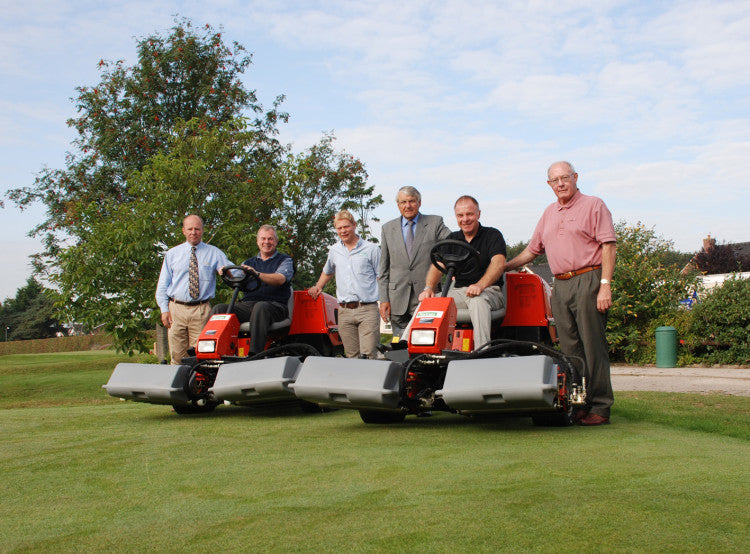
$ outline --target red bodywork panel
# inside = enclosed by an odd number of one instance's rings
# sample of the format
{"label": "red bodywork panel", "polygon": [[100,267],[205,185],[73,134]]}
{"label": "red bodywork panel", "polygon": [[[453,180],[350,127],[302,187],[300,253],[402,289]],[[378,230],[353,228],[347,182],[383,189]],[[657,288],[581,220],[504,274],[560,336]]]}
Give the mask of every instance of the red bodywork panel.
{"label": "red bodywork panel", "polygon": [[[238,340],[239,328],[240,324],[235,314],[213,314],[201,333],[198,340],[198,345],[196,348],[196,355],[199,360],[219,359],[223,356],[232,356],[237,355]],[[212,352],[201,352],[201,343],[206,341],[215,341],[215,347]]]}
{"label": "red bodywork panel", "polygon": [[305,291],[294,291],[295,301],[292,323],[289,331],[289,335],[314,334],[327,334],[334,345],[340,345],[341,343],[338,333],[337,314],[339,306],[336,298],[324,292],[315,300]]}
{"label": "red bodywork panel", "polygon": [[506,315],[501,326],[509,327],[532,326],[548,326],[552,317],[549,299],[550,293],[550,287],[539,275],[528,273],[507,273],[505,277],[507,295]]}
{"label": "red bodywork panel", "polygon": [[[338,331],[337,320],[338,301],[330,295],[323,293],[315,300],[305,291],[294,291],[294,305],[291,326],[287,335],[326,335],[334,346],[342,345]],[[240,324],[235,314],[213,314],[204,328],[198,340],[199,345],[202,341],[216,341],[214,352],[200,352],[200,347],[196,347],[196,355],[199,360],[219,359],[223,356],[245,356],[249,353],[250,337],[239,337],[239,330]]]}
{"label": "red bodywork panel", "polygon": [[[411,327],[408,350],[411,355],[429,353],[438,354],[450,344],[455,327],[457,310],[453,299],[449,297],[431,297],[423,300],[418,307]],[[434,343],[430,345],[416,345],[412,342],[415,331],[430,331],[434,331]]]}

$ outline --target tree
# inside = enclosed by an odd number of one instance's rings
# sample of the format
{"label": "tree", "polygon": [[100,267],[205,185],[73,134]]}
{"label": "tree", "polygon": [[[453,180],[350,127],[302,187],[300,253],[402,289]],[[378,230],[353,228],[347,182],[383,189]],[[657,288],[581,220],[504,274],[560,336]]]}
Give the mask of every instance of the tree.
{"label": "tree", "polygon": [[[507,245],[507,260],[510,260],[522,252],[528,246],[529,242],[527,241],[520,241],[512,245]],[[548,263],[547,259],[546,254],[542,254],[534,259],[532,263],[534,265],[540,265]]]}
{"label": "tree", "polygon": [[741,272],[750,269],[750,259],[740,256],[731,245],[723,244],[712,244],[696,253],[692,261],[695,267],[701,272],[705,274],[718,274],[736,272]]}
{"label": "tree", "polygon": [[6,300],[0,308],[0,328],[5,332],[8,328],[8,340],[25,340],[54,337],[57,332],[63,330],[60,322],[54,317],[56,296],[54,292],[41,286],[33,276],[28,278],[26,285],[17,291],[15,298]]}
{"label": "tree", "polygon": [[650,328],[662,318],[668,318],[678,307],[679,300],[687,297],[695,286],[695,276],[681,275],[677,266],[667,263],[673,245],[639,222],[633,226],[620,221],[615,226],[617,237],[617,260],[612,287],[613,295],[613,304],[609,311],[607,322],[608,337],[613,358],[630,362],[650,362],[654,351],[643,348],[643,343],[650,341]]}
{"label": "tree", "polygon": [[177,21],[169,36],[152,35],[138,42],[138,64],[127,68],[122,60],[116,62],[100,61],[101,81],[94,87],[78,87],[75,102],[79,117],[68,119],[68,125],[77,131],[78,137],[73,144],[76,152],[68,154],[66,170],[43,169],[32,187],[13,190],[9,196],[22,208],[34,202],[42,202],[47,208],[47,218],[32,232],[44,237],[47,250],[44,255],[54,257],[63,238],[86,239],[88,235],[87,221],[81,219],[80,209],[95,205],[105,216],[122,202],[128,200],[127,180],[132,173],[139,170],[156,154],[165,150],[178,122],[199,118],[206,127],[216,126],[235,118],[247,110],[256,115],[252,125],[259,134],[269,137],[276,135],[276,122],[288,118],[277,109],[284,97],[278,97],[272,109],[264,113],[253,92],[245,90],[239,78],[252,60],[236,42],[231,49],[222,42],[221,35],[207,24],[199,34],[188,20]]}
{"label": "tree", "polygon": [[[138,42],[138,63],[127,68],[123,61],[99,63],[102,78],[96,87],[79,87],[75,101],[79,116],[67,122],[78,132],[64,169],[42,169],[32,187],[15,189],[8,194],[21,209],[38,201],[46,207],[46,219],[30,233],[42,237],[45,250],[33,258],[37,269],[61,292],[60,308],[66,319],[91,327],[103,323],[117,347],[130,352],[149,348],[145,330],[158,322],[154,293],[164,250],[185,240],[179,232],[184,215],[199,213],[205,220],[204,240],[224,250],[231,259],[240,262],[256,251],[255,234],[260,223],[284,223],[281,236],[305,264],[309,251],[295,246],[296,237],[319,232],[315,222],[296,221],[294,201],[308,202],[311,196],[293,189],[316,180],[297,182],[293,171],[281,171],[288,150],[278,142],[276,125],[289,117],[279,110],[283,95],[276,98],[271,109],[264,111],[253,92],[245,89],[239,78],[251,62],[243,47],[235,43],[229,48],[208,24],[199,32],[186,20],[178,20],[168,36],[153,35]],[[356,158],[333,152],[329,138],[311,150],[308,161],[318,169],[323,185],[314,199],[335,206],[352,197],[350,190],[358,193],[363,205],[371,206],[364,168]],[[325,234],[304,239],[306,245],[329,243]]]}
{"label": "tree", "polygon": [[[255,207],[266,197],[267,180],[283,151],[276,138],[276,124],[288,117],[278,109],[283,97],[278,97],[271,109],[265,112],[252,91],[246,90],[239,79],[252,60],[241,45],[227,46],[209,24],[197,31],[188,20],[178,20],[167,37],[156,34],[137,41],[138,63],[127,68],[122,60],[115,62],[99,61],[101,76],[98,86],[77,88],[75,103],[79,115],[67,123],[79,133],[63,169],[42,169],[32,187],[13,190],[9,195],[21,208],[38,201],[46,206],[46,219],[31,232],[43,239],[45,250],[35,257],[35,265],[61,291],[65,313],[82,324],[106,323],[107,330],[115,334],[116,343],[128,350],[145,348],[144,314],[153,304],[152,278],[145,278],[159,268],[158,254],[172,241],[186,212],[212,208],[206,219],[216,235],[234,233],[232,244],[247,231],[247,222],[241,234],[237,225],[217,224],[220,211],[228,220],[248,203],[222,205],[212,197],[221,183],[234,192],[219,191],[218,198],[235,200],[240,195],[257,200]],[[233,147],[214,159],[221,139]],[[248,210],[244,215],[252,220],[268,212]],[[245,112],[254,118],[237,123]],[[236,140],[227,138],[236,133],[242,135]],[[246,186],[233,188],[239,180]]]}
{"label": "tree", "polygon": [[265,143],[258,144],[258,134],[246,128],[242,120],[233,120],[211,128],[204,127],[199,119],[176,123],[176,134],[170,138],[168,151],[154,156],[142,169],[131,174],[127,184],[127,200],[110,209],[105,218],[95,205],[88,205],[80,214],[87,222],[88,240],[60,250],[56,257],[62,269],[55,278],[65,300],[64,309],[70,318],[89,327],[102,323],[118,345],[128,350],[143,350],[146,345],[145,329],[159,322],[154,293],[164,251],[185,240],[180,231],[184,215],[195,212],[203,216],[205,225],[204,241],[222,248],[231,259],[242,261],[256,246],[252,230],[272,219],[273,207],[279,205],[281,196],[273,158],[266,159]]}
{"label": "tree", "polygon": [[370,212],[384,201],[380,195],[371,197],[374,187],[366,187],[367,173],[361,161],[350,155],[336,152],[333,147],[334,135],[326,134],[318,143],[299,155],[289,154],[282,168],[283,182],[283,204],[279,219],[279,226],[283,247],[295,260],[296,272],[293,286],[298,289],[307,288],[316,282],[325,261],[329,245],[337,239],[333,227],[333,217],[340,209],[351,209],[358,220],[358,234],[366,239],[373,239],[369,230]]}

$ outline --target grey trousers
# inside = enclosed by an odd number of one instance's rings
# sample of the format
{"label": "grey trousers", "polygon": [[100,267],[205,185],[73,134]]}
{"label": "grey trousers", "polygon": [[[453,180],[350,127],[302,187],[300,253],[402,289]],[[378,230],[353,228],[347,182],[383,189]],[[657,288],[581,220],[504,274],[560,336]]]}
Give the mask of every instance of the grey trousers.
{"label": "grey trousers", "polygon": [[608,418],[614,398],[611,382],[606,331],[606,314],[597,311],[596,300],[600,284],[601,270],[596,270],[565,280],[555,280],[551,301],[551,305],[561,349],[565,355],[581,357],[585,362],[586,367],[584,371],[587,387],[587,403],[591,412]]}

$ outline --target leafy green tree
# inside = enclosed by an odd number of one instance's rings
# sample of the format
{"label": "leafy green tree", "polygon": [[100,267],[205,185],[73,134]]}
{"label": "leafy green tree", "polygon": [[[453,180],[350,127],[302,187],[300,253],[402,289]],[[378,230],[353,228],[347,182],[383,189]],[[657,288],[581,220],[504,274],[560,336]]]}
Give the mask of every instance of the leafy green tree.
{"label": "leafy green tree", "polygon": [[[528,245],[530,241],[518,241],[520,242],[511,245],[507,245],[507,259],[510,260],[522,252]],[[534,265],[540,265],[548,263],[547,259],[546,254],[542,254],[534,259],[532,263]]]}
{"label": "leafy green tree", "polygon": [[328,248],[336,239],[332,218],[340,209],[350,209],[358,219],[358,234],[367,240],[373,240],[369,229],[370,211],[382,203],[381,195],[371,197],[374,187],[366,185],[367,174],[362,162],[353,156],[335,151],[333,147],[334,136],[327,134],[315,145],[299,155],[289,154],[282,168],[283,186],[283,203],[279,215],[279,230],[282,237],[282,248],[294,258],[296,270],[294,285],[297,289],[307,288],[315,283],[326,259]]}
{"label": "leafy green tree", "polygon": [[[36,266],[62,293],[61,305],[68,317],[90,327],[102,322],[125,350],[146,349],[144,330],[147,312],[153,305],[153,285],[160,265],[159,252],[175,244],[182,217],[193,210],[204,215],[217,242],[226,242],[226,248],[243,248],[242,239],[255,219],[267,218],[268,208],[258,209],[263,200],[273,202],[267,182],[283,151],[276,138],[276,124],[288,117],[278,109],[283,97],[278,97],[270,110],[264,111],[253,92],[246,90],[239,78],[251,62],[243,47],[235,43],[230,48],[209,25],[197,31],[188,20],[178,20],[168,36],[155,34],[138,41],[138,63],[127,68],[123,61],[112,62],[100,61],[101,79],[95,87],[79,87],[75,101],[79,116],[67,122],[78,134],[64,169],[42,169],[32,187],[13,190],[9,195],[21,208],[38,201],[46,206],[46,219],[31,232],[42,238],[46,249],[35,257]],[[242,121],[237,118],[249,113],[253,116]]]}
{"label": "leafy green tree", "polygon": [[19,289],[14,299],[6,299],[0,309],[0,328],[4,337],[7,329],[9,340],[24,340],[54,337],[57,332],[62,330],[62,326],[55,316],[55,293],[39,284],[34,277],[29,277],[25,286]]}
{"label": "leafy green tree", "polygon": [[81,217],[86,219],[89,233],[87,240],[60,250],[56,257],[64,271],[56,274],[56,281],[65,300],[63,308],[70,318],[89,327],[103,323],[118,345],[127,350],[143,350],[146,346],[145,330],[158,322],[154,293],[164,253],[168,248],[184,241],[181,231],[181,222],[185,214],[198,213],[205,219],[204,241],[218,246],[233,260],[240,262],[257,248],[253,231],[261,224],[271,220],[273,209],[280,201],[280,188],[276,180],[273,158],[266,160],[265,143],[258,144],[258,134],[244,127],[243,120],[231,120],[210,129],[195,118],[189,122],[177,122],[175,135],[169,139],[169,151],[157,154],[141,170],[131,173],[127,186],[128,200],[109,210],[105,218],[94,204],[81,211]]}
{"label": "leafy green tree", "polygon": [[617,236],[617,260],[613,282],[613,304],[609,311],[607,325],[610,349],[613,359],[630,362],[653,362],[654,350],[644,347],[652,342],[650,331],[654,322],[669,318],[678,308],[679,300],[687,297],[695,288],[695,276],[681,275],[677,266],[667,262],[673,244],[639,222],[633,226],[621,221],[614,226]]}
{"label": "leafy green tree", "polygon": [[[256,252],[255,233],[261,223],[283,223],[280,235],[302,266],[316,251],[305,246],[329,243],[327,235],[317,236],[317,221],[296,218],[297,202],[322,201],[332,208],[356,197],[366,206],[373,206],[364,168],[356,158],[333,152],[329,138],[308,152],[310,169],[300,160],[297,168],[286,159],[287,149],[277,142],[277,124],[287,120],[287,114],[280,111],[281,95],[266,112],[251,91],[246,90],[239,78],[251,62],[241,45],[228,46],[209,25],[197,31],[188,20],[178,20],[168,36],[154,35],[138,41],[138,63],[127,68],[123,61],[99,63],[102,78],[96,87],[79,87],[75,101],[79,116],[67,122],[78,132],[64,169],[42,169],[31,187],[12,190],[8,195],[21,209],[37,201],[46,207],[46,219],[31,232],[43,239],[44,249],[34,260],[39,271],[61,292],[60,309],[65,318],[90,328],[103,323],[119,348],[131,352],[148,348],[145,329],[158,322],[153,295],[164,251],[185,240],[180,231],[183,216],[198,212],[205,220],[204,240],[224,250],[237,263]],[[294,188],[307,186],[318,186],[316,196]]]}
{"label": "leafy green tree", "polygon": [[122,60],[115,62],[100,60],[101,81],[94,87],[78,86],[75,102],[79,116],[68,120],[68,125],[78,133],[73,152],[69,152],[65,169],[42,169],[32,187],[13,190],[9,196],[22,208],[34,202],[41,202],[47,207],[47,218],[32,231],[44,238],[47,249],[42,258],[50,259],[56,255],[62,240],[86,240],[89,234],[88,221],[81,218],[81,212],[93,207],[105,217],[122,202],[129,200],[127,182],[132,173],[141,169],[152,157],[168,148],[169,139],[176,131],[177,122],[199,118],[206,127],[222,124],[247,112],[255,114],[252,126],[259,135],[270,137],[276,135],[276,122],[288,116],[277,109],[283,97],[278,97],[272,109],[267,112],[258,104],[254,93],[245,89],[239,78],[251,62],[243,47],[235,43],[231,48],[223,43],[221,35],[208,25],[198,32],[188,20],[179,20],[167,37],[156,34],[138,41],[138,64],[127,68]]}

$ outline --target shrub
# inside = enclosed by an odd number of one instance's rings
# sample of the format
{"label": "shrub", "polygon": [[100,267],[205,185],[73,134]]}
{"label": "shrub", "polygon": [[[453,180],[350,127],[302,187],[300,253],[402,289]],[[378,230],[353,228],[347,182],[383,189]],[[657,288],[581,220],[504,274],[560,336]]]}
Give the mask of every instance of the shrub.
{"label": "shrub", "polygon": [[689,332],[694,342],[691,346],[707,361],[722,364],[750,364],[750,280],[734,277],[724,282],[722,286],[714,288],[691,311],[691,324]]}
{"label": "shrub", "polygon": [[640,222],[632,226],[620,221],[615,227],[617,235],[617,259],[612,288],[613,292],[613,304],[608,314],[607,328],[612,360],[633,363],[651,363],[655,362],[654,329],[677,317],[677,307],[680,299],[687,297],[695,284],[695,276],[681,275],[679,267],[670,263],[672,243],[655,234],[654,230],[645,227]]}

